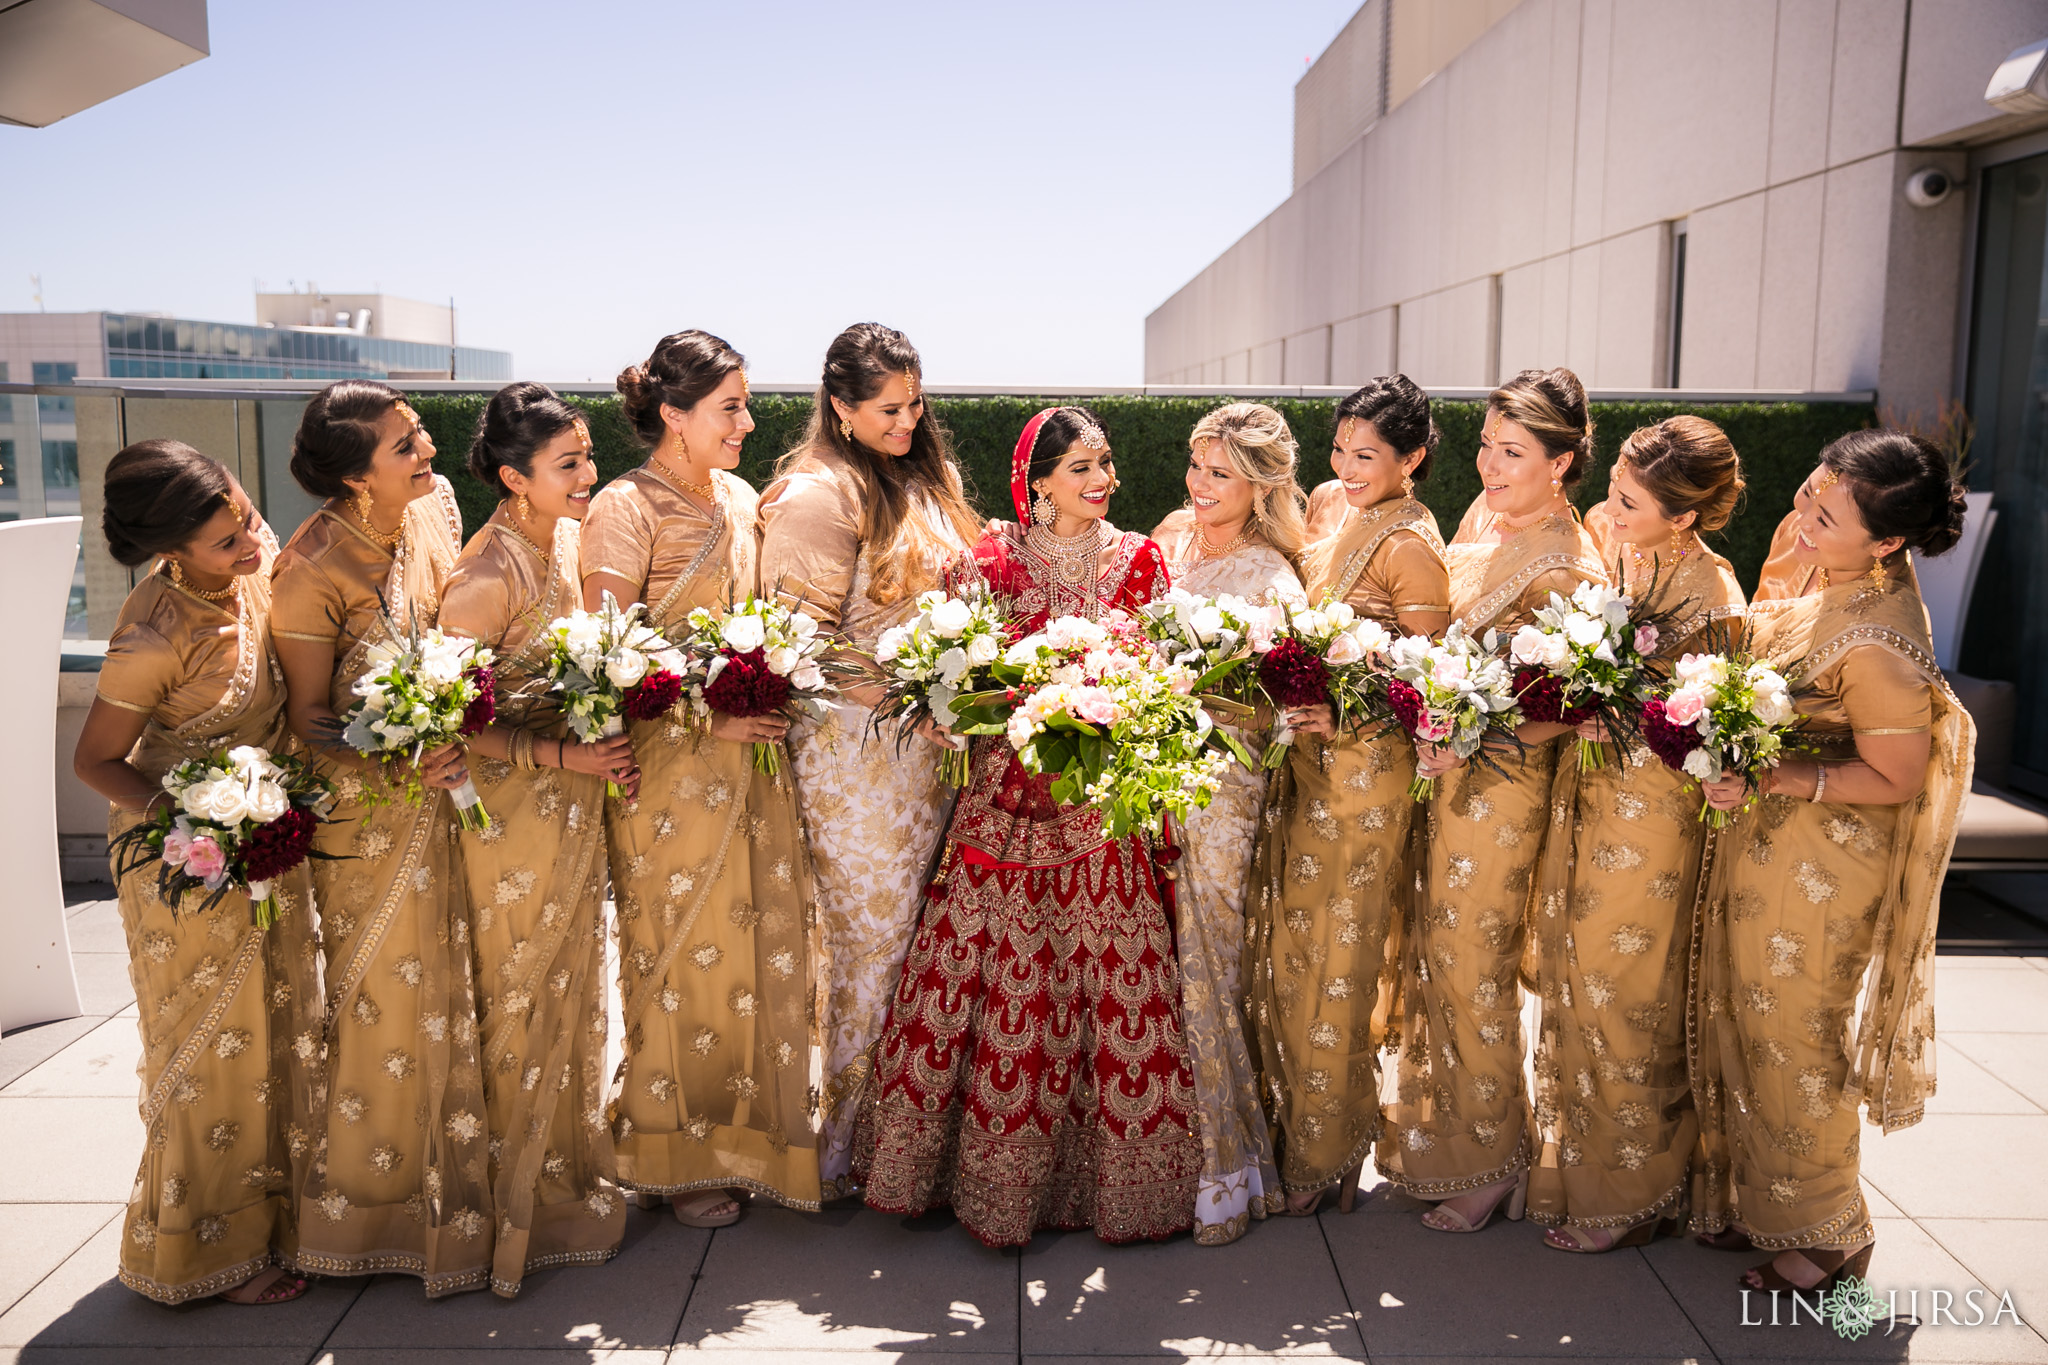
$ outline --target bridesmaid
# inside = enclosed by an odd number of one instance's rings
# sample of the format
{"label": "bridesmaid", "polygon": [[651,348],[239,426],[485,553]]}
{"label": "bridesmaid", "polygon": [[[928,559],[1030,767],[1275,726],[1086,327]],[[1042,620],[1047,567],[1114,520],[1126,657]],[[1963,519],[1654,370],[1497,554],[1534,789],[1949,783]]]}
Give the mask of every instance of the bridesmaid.
{"label": "bridesmaid", "polygon": [[[203,915],[161,903],[154,860],[119,879],[118,893],[143,1044],[141,1113],[148,1139],[123,1226],[119,1279],[131,1289],[165,1305],[216,1295],[244,1304],[285,1302],[304,1293],[307,1281],[280,1268],[291,1256],[296,1228],[290,1173],[308,1155],[302,1128],[314,1074],[292,1047],[318,1027],[308,864],[271,883],[281,916],[269,933],[256,928],[247,896],[230,892]],[[102,523],[111,555],[128,567],[158,561],[124,602],[73,761],[78,777],[111,801],[110,839],[138,826],[164,797],[160,778],[185,759],[251,744],[281,754],[289,744],[283,721],[284,694],[268,640],[274,536],[224,467],[181,442],[153,439],[123,449],[107,465]]]}
{"label": "bridesmaid", "polygon": [[[1380,1128],[1378,1040],[1374,1026],[1397,904],[1407,882],[1414,752],[1405,735],[1336,734],[1330,706],[1324,705],[1290,712],[1297,738],[1278,780],[1253,878],[1260,891],[1248,930],[1253,940],[1252,1014],[1257,1026],[1269,1103],[1283,1134],[1282,1172],[1291,1215],[1312,1214],[1333,1185],[1342,1211],[1352,1208],[1358,1171]],[[1449,588],[1442,541],[1432,514],[1413,495],[1414,482],[1426,478],[1439,437],[1426,394],[1403,374],[1378,379],[1339,402],[1331,463],[1348,515],[1335,519],[1344,528],[1306,550],[1303,560],[1314,602],[1339,601],[1396,633],[1439,635],[1448,624]]]}
{"label": "bridesmaid", "polygon": [[1742,812],[1719,837],[1707,884],[1694,1024],[1700,1058],[1695,1090],[1709,1150],[1696,1224],[1708,1245],[1777,1253],[1742,1277],[1748,1290],[1820,1289],[1845,1274],[1865,1276],[1875,1235],[1859,1176],[1857,1108],[1885,1133],[1917,1123],[1934,1088],[1933,958],[1939,895],[1971,777],[1974,729],[1936,666],[1910,555],[1947,552],[1963,531],[1965,493],[1942,454],[1924,439],[1894,430],[1861,430],[1828,445],[1787,520],[1791,553],[1784,595],[1767,579],[1751,609],[1753,651],[1798,672],[1794,701],[1815,756],[1788,759],[1762,777],[1760,798],[1747,807],[1739,777],[1706,786],[1715,808]]}
{"label": "bridesmaid", "polygon": [[625,1208],[610,1184],[616,1168],[602,1095],[608,988],[604,972],[604,780],[632,780],[631,747],[624,735],[588,744],[567,742],[544,672],[551,641],[547,625],[572,610],[580,599],[579,536],[597,474],[585,421],[544,385],[523,382],[501,390],[487,405],[468,456],[469,472],[501,496],[500,505],[459,556],[444,589],[438,622],[446,633],[483,641],[495,654],[496,722],[476,738],[473,777],[493,824],[463,837],[482,1047],[482,1073],[498,1226],[490,1287],[503,1298],[517,1296],[525,1273],[553,1265],[601,1263],[617,1253]]}
{"label": "bridesmaid", "polygon": [[285,679],[290,725],[301,741],[338,769],[341,800],[318,836],[313,878],[325,964],[324,1092],[310,1128],[316,1159],[301,1188],[298,1268],[330,1276],[396,1272],[420,1275],[430,1298],[484,1286],[491,1272],[494,1224],[460,846],[446,792],[467,778],[459,745],[425,754],[419,767],[424,799],[411,804],[400,786],[337,740],[338,713],[347,709],[372,649],[390,642],[388,622],[432,622],[460,544],[460,516],[449,483],[433,473],[434,445],[399,391],[371,380],[342,380],[313,396],[294,439],[291,474],[306,491],[325,500],[290,540],[276,566],[272,636]]}
{"label": "bridesmaid", "polygon": [[[729,1225],[741,1216],[737,1193],[750,1190],[796,1208],[819,1205],[817,1154],[807,1088],[813,1083],[813,973],[806,935],[814,919],[812,883],[789,769],[772,776],[754,770],[750,744],[778,742],[787,728],[779,717],[716,717],[702,726],[685,711],[627,725],[641,777],[636,795],[608,803],[606,823],[617,912],[625,1053],[606,1106],[617,1147],[618,1183],[645,1196],[668,1195],[678,1220],[697,1228]],[[581,542],[583,603],[594,610],[607,591],[622,604],[645,602],[648,622],[678,641],[694,608],[720,610],[758,591],[757,499],[752,487],[731,472],[753,427],[742,357],[715,335],[691,329],[663,338],[647,361],[618,375],[623,411],[649,458],[597,493]]]}
{"label": "bridesmaid", "polygon": [[[1183,1021],[1201,1116],[1203,1169],[1195,1207],[1195,1240],[1202,1245],[1223,1245],[1240,1237],[1253,1219],[1277,1211],[1283,1203],[1243,1015],[1240,962],[1245,932],[1247,880],[1266,787],[1264,772],[1232,764],[1208,807],[1191,814],[1181,834],[1184,855],[1174,903]],[[1282,414],[1267,405],[1234,402],[1206,414],[1192,430],[1186,480],[1190,505],[1166,518],[1154,532],[1176,586],[1204,598],[1230,593],[1256,603],[1278,600],[1307,605],[1294,563],[1301,549],[1303,496],[1296,480],[1296,442]],[[1264,737],[1238,731],[1254,755],[1264,752]]]}
{"label": "bridesmaid", "polygon": [[[1608,747],[1605,765],[1585,772],[1570,756],[1559,762],[1551,798],[1557,833],[1546,846],[1533,925],[1543,1012],[1534,1068],[1540,1157],[1531,1175],[1529,1214],[1555,1249],[1588,1253],[1647,1243],[1662,1223],[1680,1218],[1699,1126],[1689,1096],[1683,1011],[1693,934],[1693,911],[1706,832],[1691,783],[1638,744]],[[1662,629],[1655,653],[1669,665],[1686,653],[1715,651],[1745,608],[1732,566],[1699,539],[1725,526],[1744,487],[1736,452],[1720,428],[1697,416],[1677,416],[1631,433],[1621,448],[1604,503],[1606,534],[1621,590],[1656,607],[1680,614]],[[1609,739],[1595,720],[1579,727],[1585,739]]]}
{"label": "bridesmaid", "polygon": [[[917,594],[940,585],[942,569],[980,534],[945,434],[923,402],[919,354],[903,334],[871,322],[849,327],[830,344],[809,428],[762,500],[761,580],[766,589],[808,612],[845,644],[844,659],[870,655],[881,632],[914,614]],[[822,1174],[827,1199],[854,1193],[849,1173],[855,1106],[919,906],[919,887],[937,844],[948,795],[939,780],[939,747],[951,742],[935,729],[905,751],[872,733],[878,685],[847,682],[823,721],[800,720],[790,735],[798,791],[815,868],[822,923],[824,1048]]]}
{"label": "bridesmaid", "polygon": [[[1397,1091],[1376,1149],[1376,1162],[1391,1182],[1414,1196],[1438,1202],[1422,1222],[1444,1232],[1477,1232],[1504,1206],[1510,1219],[1522,1217],[1530,1155],[1518,978],[1533,880],[1549,821],[1549,789],[1564,726],[1529,723],[1520,730],[1524,750],[1497,755],[1505,774],[1459,760],[1447,749],[1418,745],[1417,773],[1440,780],[1428,810],[1409,941],[1403,951]],[[1524,371],[1490,395],[1477,461],[1486,507],[1448,547],[1451,613],[1477,636],[1492,628],[1509,635],[1555,592],[1569,594],[1583,581],[1605,581],[1594,550],[1574,516],[1565,490],[1581,478],[1591,458],[1592,427],[1582,386],[1570,370]]]}

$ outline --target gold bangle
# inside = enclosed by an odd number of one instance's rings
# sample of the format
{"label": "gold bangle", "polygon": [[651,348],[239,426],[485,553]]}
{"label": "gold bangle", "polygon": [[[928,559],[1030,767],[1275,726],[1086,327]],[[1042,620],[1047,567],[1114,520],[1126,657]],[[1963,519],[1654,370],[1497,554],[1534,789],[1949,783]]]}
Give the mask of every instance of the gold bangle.
{"label": "gold bangle", "polygon": [[1810,802],[1817,804],[1823,801],[1826,782],[1826,767],[1824,763],[1816,762],[1816,786]]}
{"label": "gold bangle", "polygon": [[517,761],[520,767],[527,770],[535,770],[538,766],[534,756],[534,735],[532,731],[523,729],[517,732]]}

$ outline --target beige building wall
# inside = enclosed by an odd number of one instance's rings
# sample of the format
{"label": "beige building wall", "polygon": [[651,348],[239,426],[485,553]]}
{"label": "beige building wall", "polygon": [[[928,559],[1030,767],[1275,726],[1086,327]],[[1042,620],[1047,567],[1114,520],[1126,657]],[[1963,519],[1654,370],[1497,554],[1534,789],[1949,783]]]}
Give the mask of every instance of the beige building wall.
{"label": "beige building wall", "polygon": [[1312,68],[1297,88],[1297,116],[1314,103],[1323,122],[1296,137],[1295,167],[1324,158],[1281,206],[1147,318],[1146,383],[1235,383],[1230,357],[1260,383],[1258,356],[1325,333],[1326,383],[1352,386],[1397,365],[1426,386],[1480,386],[1530,365],[1570,365],[1594,388],[1637,389],[1669,385],[1673,246],[1680,225],[1687,234],[1679,381],[1690,389],[1875,390],[1902,410],[1931,409],[1952,389],[1965,254],[1966,193],[1926,210],[1904,200],[1904,180],[1925,165],[1963,172],[1961,144],[2025,131],[2030,121],[1999,114],[1980,99],[1990,72],[2009,49],[2048,35],[2048,7],[2035,0],[1915,0],[1891,0],[1451,0],[1392,4],[1386,112],[1340,149],[1317,141],[1345,123],[1331,87],[1377,30],[1372,0],[1333,43],[1331,73]]}
{"label": "beige building wall", "polygon": [[338,314],[345,311],[353,320],[360,309],[369,308],[371,316],[365,334],[374,337],[442,345],[450,344],[452,317],[449,306],[378,294],[301,293],[257,293],[256,298],[256,324],[284,327],[334,327]]}

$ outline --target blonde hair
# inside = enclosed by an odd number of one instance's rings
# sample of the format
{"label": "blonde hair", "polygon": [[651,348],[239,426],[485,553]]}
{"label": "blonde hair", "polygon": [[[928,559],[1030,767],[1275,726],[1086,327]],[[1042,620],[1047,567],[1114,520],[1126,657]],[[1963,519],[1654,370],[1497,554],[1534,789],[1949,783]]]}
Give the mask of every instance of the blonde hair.
{"label": "blonde hair", "polygon": [[1621,447],[1617,462],[1626,466],[1655,500],[1666,518],[1675,518],[1689,511],[1696,513],[1695,531],[1714,532],[1726,526],[1745,487],[1737,451],[1717,424],[1695,415],[1678,415],[1632,432]]}
{"label": "blonde hair", "polygon": [[1283,415],[1268,405],[1239,401],[1214,409],[1196,422],[1189,439],[1190,451],[1200,451],[1205,442],[1214,441],[1221,447],[1234,471],[1254,487],[1248,527],[1291,562],[1297,561],[1306,539],[1305,518],[1306,497],[1297,480],[1297,443]]}
{"label": "blonde hair", "polygon": [[1572,460],[1560,479],[1567,488],[1579,482],[1591,464],[1594,423],[1589,413],[1585,391],[1576,374],[1560,366],[1546,371],[1524,370],[1492,392],[1488,401],[1489,410],[1496,411],[1525,428],[1540,442],[1551,457],[1570,455]]}

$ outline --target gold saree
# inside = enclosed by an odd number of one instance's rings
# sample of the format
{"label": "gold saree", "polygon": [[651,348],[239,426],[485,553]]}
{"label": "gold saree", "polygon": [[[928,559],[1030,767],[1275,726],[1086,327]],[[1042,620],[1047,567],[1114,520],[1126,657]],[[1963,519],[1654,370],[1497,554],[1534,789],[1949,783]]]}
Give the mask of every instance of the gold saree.
{"label": "gold saree", "polygon": [[[316,1075],[292,1045],[317,1027],[318,992],[308,863],[272,883],[280,918],[269,932],[256,929],[247,896],[231,892],[205,914],[164,904],[157,892],[158,863],[152,861],[119,880],[118,893],[142,1040],[140,1108],[148,1139],[124,1220],[119,1279],[158,1303],[177,1304],[232,1288],[279,1258],[289,1259],[296,1234],[292,1176],[308,1156],[301,1129]],[[158,572],[145,577],[125,601],[98,680],[99,699],[149,718],[129,762],[153,780],[187,758],[245,744],[285,752],[284,688],[269,647],[269,569],[277,544],[265,529],[265,568],[239,579],[238,602],[206,603]],[[135,812],[110,811],[110,839],[142,822]]]}
{"label": "gold saree", "polygon": [[[742,1187],[797,1208],[816,1208],[819,1200],[814,1128],[814,976],[806,937],[815,918],[810,871],[788,767],[774,777],[754,770],[748,744],[714,740],[674,712],[658,720],[627,722],[642,780],[636,800],[605,803],[616,907],[625,1052],[608,1098],[620,1185],[654,1195]],[[742,479],[715,471],[718,506],[704,509],[647,466],[607,484],[595,500],[582,535],[581,574],[606,572],[640,585],[649,623],[678,639],[693,608],[721,609],[757,589],[757,496]]]}
{"label": "gold saree", "polygon": [[1768,581],[1803,593],[1752,603],[1753,648],[1789,672],[1808,743],[1824,761],[1853,759],[1856,735],[1929,733],[1931,744],[1922,791],[1898,806],[1869,806],[1766,795],[1716,837],[1707,883],[1692,1005],[1693,1081],[1707,1155],[1695,1184],[1694,1227],[1709,1231],[1738,1223],[1762,1249],[1855,1247],[1870,1236],[1869,1211],[1860,1188],[1858,1107],[1886,1133],[1918,1122],[1934,1089],[1933,953],[1940,892],[1972,774],[1975,728],[1936,668],[1914,571],[1902,562],[1883,577],[1817,589],[1803,572]]}
{"label": "gold saree", "polygon": [[[1199,1245],[1224,1245],[1240,1237],[1252,1221],[1284,1207],[1271,1139],[1260,1105],[1255,1041],[1248,1038],[1242,963],[1247,930],[1247,886],[1267,785],[1265,771],[1231,764],[1207,807],[1191,813],[1179,833],[1183,856],[1175,892],[1175,948],[1180,974],[1182,1018],[1199,1111],[1203,1161],[1196,1199],[1194,1236]],[[1248,544],[1225,556],[1201,556],[1191,512],[1173,513],[1152,536],[1166,555],[1174,586],[1207,598],[1229,593],[1256,602],[1280,599],[1301,606],[1307,601],[1296,571],[1278,551],[1262,543]],[[1266,734],[1240,729],[1236,732],[1256,760],[1265,751]]]}
{"label": "gold saree", "polygon": [[[1544,850],[1530,948],[1533,980],[1543,1002],[1534,1069],[1539,1154],[1531,1174],[1528,1216],[1541,1224],[1622,1229],[1683,1206],[1698,1129],[1686,1068],[1684,998],[1694,933],[1695,908],[1705,835],[1697,786],[1659,760],[1642,744],[1604,746],[1605,766],[1583,772],[1567,741],[1552,788],[1551,834]],[[1742,615],[1743,596],[1729,562],[1702,546],[1663,576],[1657,600],[1680,616],[1664,629],[1657,653],[1667,661],[1717,647],[1709,631]],[[1638,595],[1649,588],[1648,568],[1624,589]]]}
{"label": "gold saree", "polygon": [[[1442,777],[1427,812],[1395,1013],[1399,1048],[1395,1090],[1375,1161],[1388,1179],[1419,1198],[1442,1199],[1513,1177],[1530,1164],[1519,987],[1526,918],[1544,839],[1558,739],[1500,756],[1501,773],[1470,761]],[[1564,514],[1546,517],[1497,543],[1486,536],[1487,518],[1467,513],[1467,524],[1447,551],[1452,614],[1477,636],[1492,628],[1509,635],[1556,591],[1567,595],[1585,580],[1606,579],[1578,522]]]}
{"label": "gold saree", "polygon": [[[789,743],[817,886],[823,1047],[820,1164],[826,1198],[851,1194],[851,1147],[859,1097],[920,909],[920,888],[952,799],[939,780],[939,750],[919,739],[898,750],[893,737],[872,735],[873,710],[848,698],[827,703],[823,720],[804,718],[791,728]],[[769,488],[762,501],[761,581],[764,590],[804,609],[851,651],[871,653],[881,632],[915,613],[915,593],[877,602],[872,590],[875,548],[862,540],[863,508],[854,479],[839,457],[815,453]],[[947,561],[968,549],[936,509],[915,509],[922,541],[942,552],[921,567],[930,586],[936,586]]]}
{"label": "gold saree", "polygon": [[[1408,879],[1415,749],[1399,732],[1376,736],[1298,737],[1276,781],[1251,882],[1259,891],[1250,921],[1251,1011],[1257,1028],[1268,1111],[1281,1132],[1281,1172],[1288,1193],[1318,1191],[1358,1168],[1380,1131],[1378,1052],[1385,1023],[1383,984]],[[1399,613],[1449,611],[1450,595],[1441,537],[1427,508],[1403,496],[1366,508],[1337,534],[1308,548],[1304,556],[1311,601],[1335,598],[1397,633]]]}
{"label": "gold saree", "polygon": [[[515,1297],[527,1272],[558,1264],[599,1264],[616,1254],[624,1228],[624,1202],[610,1185],[616,1169],[602,1096],[608,989],[603,965],[605,873],[602,778],[559,768],[522,770],[503,760],[473,755],[469,768],[492,825],[461,836],[482,1041],[481,1065],[497,1227],[490,1287],[502,1297]],[[481,640],[493,649],[498,726],[562,736],[558,707],[546,692],[547,624],[580,601],[578,522],[559,519],[548,559],[507,521],[502,507],[467,545],[444,587],[439,623],[446,632]]]}
{"label": "gold saree", "polygon": [[[430,1298],[484,1286],[490,1274],[494,1228],[465,893],[456,821],[446,792],[429,788],[417,806],[375,772],[345,768],[333,822],[321,827],[316,846],[336,860],[316,862],[313,878],[326,971],[324,1043],[302,1038],[302,1054],[325,1055],[311,1130],[313,1160],[300,1188],[298,1269],[331,1276],[395,1272],[420,1275]],[[275,571],[274,635],[331,646],[336,662],[329,699],[337,714],[347,710],[371,646],[385,640],[379,598],[398,622],[432,623],[460,542],[460,517],[449,485],[437,476],[434,491],[408,505],[396,555],[364,537],[342,503],[327,502],[294,534]]]}

